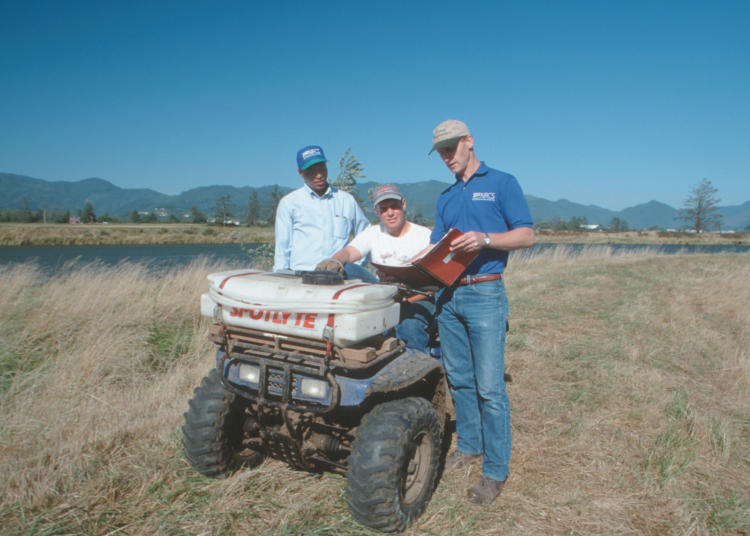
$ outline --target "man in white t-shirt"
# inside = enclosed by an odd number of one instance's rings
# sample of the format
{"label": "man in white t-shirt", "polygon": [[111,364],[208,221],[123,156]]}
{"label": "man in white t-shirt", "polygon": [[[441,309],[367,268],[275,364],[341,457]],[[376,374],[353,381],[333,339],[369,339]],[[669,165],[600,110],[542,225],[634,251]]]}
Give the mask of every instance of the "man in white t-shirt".
{"label": "man in white t-shirt", "polygon": [[[429,228],[407,221],[405,217],[406,202],[396,184],[384,184],[375,188],[371,195],[376,214],[380,217],[381,223],[369,226],[355,236],[349,244],[333,255],[332,259],[327,259],[318,264],[317,269],[332,269],[343,272],[344,267],[369,256],[371,261],[378,264],[397,266],[404,265],[429,245],[431,232]],[[396,330],[397,337],[405,341],[406,346],[427,353],[429,349],[430,332],[434,316],[434,304],[429,299],[407,304],[402,310],[401,321]]]}

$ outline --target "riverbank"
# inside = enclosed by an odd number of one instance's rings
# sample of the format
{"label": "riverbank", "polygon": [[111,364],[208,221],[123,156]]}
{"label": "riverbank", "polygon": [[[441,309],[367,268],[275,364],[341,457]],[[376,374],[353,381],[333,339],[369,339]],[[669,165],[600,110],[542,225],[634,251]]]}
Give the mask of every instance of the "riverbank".
{"label": "riverbank", "polygon": [[[408,530],[408,535],[463,534],[640,534],[650,536],[693,534],[748,534],[750,527],[750,362],[749,264],[746,256],[715,255],[698,262],[688,255],[593,256],[568,258],[555,254],[514,262],[506,273],[512,314],[505,364],[513,379],[508,388],[512,407],[513,453],[510,477],[501,497],[489,508],[476,507],[464,497],[467,483],[478,477],[477,468],[444,472],[425,514]],[[214,347],[208,340],[206,321],[198,316],[199,295],[207,289],[206,274],[223,266],[204,262],[176,269],[167,277],[151,274],[143,265],[93,266],[50,278],[26,266],[0,272],[0,338],[5,342],[0,358],[0,530],[4,534],[336,534],[344,536],[375,534],[357,525],[346,510],[343,476],[299,472],[274,459],[221,480],[204,479],[189,468],[180,448],[181,424],[193,389],[215,364]]]}
{"label": "riverbank", "polygon": [[[203,224],[35,224],[1,223],[0,228],[0,246],[93,245],[180,244],[220,244],[271,243],[274,239],[273,227],[257,227],[211,226]],[[708,233],[699,235],[684,233],[671,233],[655,231],[632,231],[620,233],[590,232],[565,232],[537,231],[536,243],[636,244],[725,245],[750,245],[750,237],[747,233],[725,234]]]}
{"label": "riverbank", "polygon": [[0,245],[7,246],[120,245],[179,244],[232,244],[273,242],[274,231],[272,227],[254,227],[216,226],[204,224],[65,224],[32,224],[4,223],[0,226]]}

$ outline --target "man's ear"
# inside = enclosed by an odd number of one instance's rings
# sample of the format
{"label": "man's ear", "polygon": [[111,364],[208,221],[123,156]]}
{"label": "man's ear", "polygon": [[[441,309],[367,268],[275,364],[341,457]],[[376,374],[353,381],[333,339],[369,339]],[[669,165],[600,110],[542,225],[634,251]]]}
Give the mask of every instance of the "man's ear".
{"label": "man's ear", "polygon": [[401,202],[402,206],[402,209],[405,213],[407,204],[405,199],[403,197]]}
{"label": "man's ear", "polygon": [[470,134],[465,137],[465,139],[469,149],[472,150],[473,150],[474,142],[473,136]]}

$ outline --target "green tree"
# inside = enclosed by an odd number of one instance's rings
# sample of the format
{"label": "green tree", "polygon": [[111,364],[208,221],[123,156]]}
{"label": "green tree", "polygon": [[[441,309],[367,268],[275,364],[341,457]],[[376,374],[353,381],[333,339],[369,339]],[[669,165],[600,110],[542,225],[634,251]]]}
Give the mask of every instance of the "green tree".
{"label": "green tree", "polygon": [[227,221],[233,216],[230,210],[229,205],[231,199],[231,195],[223,195],[218,198],[216,202],[215,211],[215,215],[218,224],[220,222],[222,226],[226,225]]}
{"label": "green tree", "polygon": [[81,215],[81,223],[91,223],[96,222],[96,217],[94,207],[91,202],[87,202],[85,206]]}
{"label": "green tree", "polygon": [[722,223],[722,216],[718,211],[718,204],[720,199],[716,197],[717,190],[708,179],[704,178],[695,186],[679,211],[675,219],[686,222],[687,228],[692,229],[697,233],[719,228]]}
{"label": "green tree", "polygon": [[269,219],[269,224],[274,226],[277,208],[280,201],[283,196],[279,190],[278,185],[274,185],[274,187],[270,195],[271,201],[270,205],[271,207],[271,213]]}
{"label": "green tree", "polygon": [[247,216],[246,220],[248,226],[256,226],[260,218],[260,205],[257,190],[253,190],[250,195],[248,199],[248,203]]}
{"label": "green tree", "polygon": [[190,219],[192,223],[206,223],[207,220],[206,217],[200,209],[196,206],[192,206],[190,210]]}
{"label": "green tree", "polygon": [[429,223],[423,216],[420,210],[414,210],[409,212],[407,219],[412,222],[416,224],[425,226]]}
{"label": "green tree", "polygon": [[29,223],[33,221],[33,215],[31,210],[30,210],[28,198],[24,197],[22,200],[20,212],[20,216],[19,220],[24,223]]}
{"label": "green tree", "polygon": [[582,231],[581,225],[587,225],[587,218],[583,217],[571,217],[569,221],[564,221],[556,215],[551,223],[553,229],[557,231]]}
{"label": "green tree", "polygon": [[180,221],[178,217],[173,213],[170,213],[168,219],[168,223],[180,223]]}
{"label": "green tree", "polygon": [[342,156],[339,162],[339,172],[336,179],[333,184],[334,187],[352,194],[361,206],[362,202],[355,187],[358,179],[366,178],[362,165],[355,156],[351,154],[351,148],[348,148]]}
{"label": "green tree", "polygon": [[137,210],[133,210],[130,215],[128,220],[132,223],[141,223],[141,217]]}
{"label": "green tree", "polygon": [[617,217],[613,217],[609,224],[609,231],[614,233],[625,232],[629,230],[628,222]]}

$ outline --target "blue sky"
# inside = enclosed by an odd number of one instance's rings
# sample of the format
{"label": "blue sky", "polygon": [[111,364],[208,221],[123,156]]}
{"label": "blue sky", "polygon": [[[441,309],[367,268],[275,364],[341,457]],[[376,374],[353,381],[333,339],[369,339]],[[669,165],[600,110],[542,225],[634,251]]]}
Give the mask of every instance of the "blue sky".
{"label": "blue sky", "polygon": [[712,181],[724,206],[750,201],[750,2],[569,1],[413,2],[74,1],[0,0],[0,170],[48,180],[78,180],[98,176],[124,188],[148,188],[171,194],[208,184],[301,186],[294,159],[298,147],[320,143],[331,161],[329,176],[336,177],[338,159],[349,146],[371,180],[405,182],[453,179],[438,157],[428,157],[433,126],[445,118],[463,119],[474,133],[477,155],[491,166],[515,174],[527,194],[554,200],[562,198],[616,210],[655,199],[679,208],[693,187],[704,177]]}

